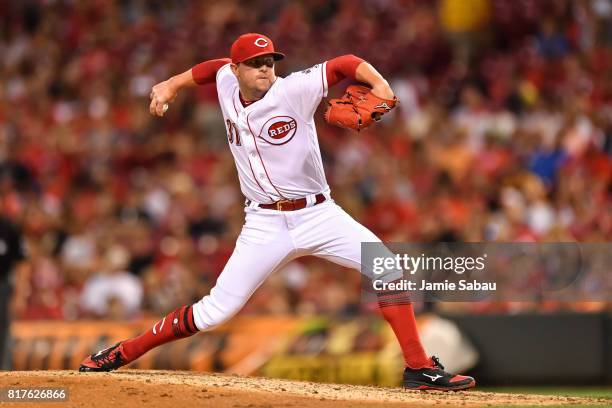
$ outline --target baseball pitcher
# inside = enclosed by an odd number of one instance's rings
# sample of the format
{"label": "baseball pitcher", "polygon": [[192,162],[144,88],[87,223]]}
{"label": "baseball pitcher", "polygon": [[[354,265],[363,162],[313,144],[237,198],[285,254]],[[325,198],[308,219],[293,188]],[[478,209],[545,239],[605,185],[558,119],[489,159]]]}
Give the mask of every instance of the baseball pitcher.
{"label": "baseball pitcher", "polygon": [[[284,78],[275,76],[275,63],[284,58],[284,54],[275,51],[272,41],[263,34],[249,33],[239,37],[231,47],[231,58],[209,60],[154,86],[151,93],[150,113],[162,117],[180,89],[215,82],[227,132],[228,143],[236,164],[241,190],[245,197],[245,222],[233,252],[211,292],[195,304],[183,306],[165,316],[146,332],[91,355],[82,362],[80,371],[110,371],[130,363],[154,347],[215,328],[235,315],[268,276],[292,260],[305,255],[313,255],[363,272],[360,257],[361,242],[381,242],[375,235],[344,212],[331,198],[323,167],[313,115],[330,87],[347,77],[369,86],[350,86],[342,98],[330,100],[325,119],[331,124],[359,131],[377,121],[398,102],[387,82],[370,64],[350,54],[323,62]],[[446,373],[436,357],[427,357],[420,341],[411,302],[404,293],[379,293],[378,300],[381,312],[392,328],[400,344],[405,362],[403,381],[405,387],[413,389],[460,390],[475,387],[474,378]]]}

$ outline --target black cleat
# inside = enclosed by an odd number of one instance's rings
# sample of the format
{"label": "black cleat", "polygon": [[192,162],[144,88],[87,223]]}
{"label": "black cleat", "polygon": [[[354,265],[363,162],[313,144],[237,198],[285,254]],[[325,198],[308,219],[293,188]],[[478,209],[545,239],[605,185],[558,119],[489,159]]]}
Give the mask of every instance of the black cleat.
{"label": "black cleat", "polygon": [[403,384],[405,389],[422,390],[458,391],[472,388],[476,384],[474,378],[468,376],[456,375],[445,372],[443,367],[436,356],[431,357],[433,366],[429,368],[413,369],[406,367],[403,376]]}
{"label": "black cleat", "polygon": [[81,364],[79,370],[81,372],[106,372],[114,370],[128,363],[128,362],[123,353],[122,343],[120,342],[115,345],[97,352],[86,358]]}

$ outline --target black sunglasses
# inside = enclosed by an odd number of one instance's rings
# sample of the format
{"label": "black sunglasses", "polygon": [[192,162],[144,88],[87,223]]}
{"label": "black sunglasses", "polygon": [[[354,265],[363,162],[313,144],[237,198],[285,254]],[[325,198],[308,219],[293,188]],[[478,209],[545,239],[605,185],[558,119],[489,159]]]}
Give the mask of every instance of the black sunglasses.
{"label": "black sunglasses", "polygon": [[275,62],[273,57],[271,56],[263,56],[261,57],[257,57],[253,58],[243,61],[244,64],[252,68],[259,68],[264,65],[265,65],[270,68],[272,68],[273,67]]}

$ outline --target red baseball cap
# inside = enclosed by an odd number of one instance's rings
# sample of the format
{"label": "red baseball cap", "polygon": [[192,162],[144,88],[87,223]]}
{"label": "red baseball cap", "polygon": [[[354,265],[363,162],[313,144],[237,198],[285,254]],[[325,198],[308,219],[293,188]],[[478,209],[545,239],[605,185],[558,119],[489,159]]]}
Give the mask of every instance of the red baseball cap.
{"label": "red baseball cap", "polygon": [[279,52],[275,52],[273,43],[271,39],[264,35],[255,33],[246,33],[237,38],[231,46],[231,56],[232,62],[236,64],[261,55],[272,54],[272,55],[276,61],[283,59],[285,55]]}

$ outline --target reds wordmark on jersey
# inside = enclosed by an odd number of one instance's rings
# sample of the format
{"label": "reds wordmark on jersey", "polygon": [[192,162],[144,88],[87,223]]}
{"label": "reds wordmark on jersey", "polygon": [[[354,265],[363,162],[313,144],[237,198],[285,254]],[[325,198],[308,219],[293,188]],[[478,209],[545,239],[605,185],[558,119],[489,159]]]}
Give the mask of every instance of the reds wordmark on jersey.
{"label": "reds wordmark on jersey", "polygon": [[263,98],[245,107],[240,102],[238,81],[230,69],[230,63],[224,66],[217,71],[216,83],[220,104],[228,134],[228,140],[236,165],[242,192],[246,198],[257,203],[270,203],[285,199],[295,199],[322,192],[329,194],[329,189],[324,172],[313,115],[322,98],[327,95],[326,63],[318,64],[307,70],[294,73],[285,78],[278,77]]}

